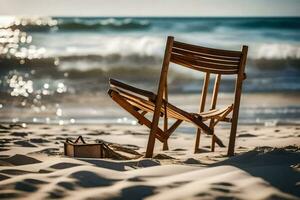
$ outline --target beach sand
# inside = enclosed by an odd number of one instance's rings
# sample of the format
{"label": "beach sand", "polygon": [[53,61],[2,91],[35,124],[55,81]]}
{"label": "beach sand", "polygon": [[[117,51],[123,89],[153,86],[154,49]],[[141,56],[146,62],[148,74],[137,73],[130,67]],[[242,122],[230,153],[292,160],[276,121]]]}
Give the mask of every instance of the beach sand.
{"label": "beach sand", "polygon": [[[81,158],[68,158],[63,155],[63,143],[67,137],[73,139],[82,134],[87,142],[92,142],[100,139],[109,142],[118,144],[144,154],[148,136],[148,131],[144,126],[120,125],[70,125],[62,126],[42,124],[38,125],[30,124],[24,127],[3,124],[0,129],[1,133],[0,138],[0,199],[44,199],[51,198],[80,199],[300,199],[300,126],[240,126],[237,135],[236,156],[230,158],[226,157],[227,148],[217,147],[215,152],[209,152],[210,137],[203,134],[201,138],[201,150],[198,154],[193,153],[195,135],[177,132],[170,137],[169,144],[170,150],[162,151],[162,144],[157,142],[153,159],[142,158],[131,160],[95,159]],[[221,126],[216,132],[227,145],[229,129]]]}
{"label": "beach sand", "polygon": [[[0,199],[24,199],[29,200],[57,198],[70,199],[159,199],[226,199],[300,199],[300,127],[299,18],[293,18],[206,18],[181,17],[157,18],[147,17],[143,18],[69,17],[10,17],[0,17],[1,36],[0,63]],[[170,150],[162,152],[162,144],[157,140],[153,159],[143,158],[148,138],[149,130],[140,125],[124,110],[115,104],[106,93],[109,86],[108,82],[109,76],[136,87],[156,92],[167,33],[172,33],[179,41],[216,48],[238,50],[242,44],[247,44],[249,48],[246,70],[247,74],[240,106],[236,148],[236,156],[230,158],[226,156],[227,148],[216,147],[216,152],[210,152],[211,137],[202,134],[199,152],[194,155],[195,129],[183,123],[169,139]],[[188,112],[198,112],[203,78],[200,74],[170,65],[168,80],[169,102]],[[103,140],[119,148],[118,152],[127,155],[129,150],[137,152],[140,156],[130,160],[74,158],[63,156],[63,144],[66,138],[75,139],[81,134],[87,142],[92,143],[98,140]],[[218,102],[218,109],[233,103],[234,78],[230,75],[222,78]],[[218,124],[216,134],[228,145],[229,125]]]}

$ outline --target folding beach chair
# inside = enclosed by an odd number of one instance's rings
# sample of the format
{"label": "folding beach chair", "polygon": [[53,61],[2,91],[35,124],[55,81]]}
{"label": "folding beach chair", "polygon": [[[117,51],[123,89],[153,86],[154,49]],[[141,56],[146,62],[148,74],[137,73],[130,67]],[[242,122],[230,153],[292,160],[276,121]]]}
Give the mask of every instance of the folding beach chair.
{"label": "folding beach chair", "polygon": [[[201,131],[212,136],[211,150],[214,151],[216,142],[221,147],[225,147],[222,141],[215,135],[214,128],[220,121],[231,123],[231,128],[228,151],[228,156],[234,155],[234,150],[240,102],[243,80],[247,77],[244,73],[248,47],[243,45],[242,51],[232,51],[202,47],[175,41],[173,37],[169,36],[167,40],[157,94],[131,86],[116,80],[110,78],[110,88],[108,93],[113,100],[137,119],[139,123],[148,127],[150,131],[145,157],[152,157],[156,138],[163,143],[163,150],[168,150],[168,138],[183,121],[191,123],[197,127],[197,133],[195,145],[195,153],[199,148],[199,144]],[[168,102],[168,94],[167,75],[170,62],[182,66],[205,73],[204,82],[202,92],[199,113],[193,113],[185,111],[175,106]],[[216,108],[219,87],[222,75],[235,75],[236,79],[235,84],[234,100],[232,104],[224,108]],[[210,110],[204,111],[210,78],[212,74],[215,75],[215,79]],[[162,117],[164,121],[163,128],[159,128],[159,120]],[[175,119],[175,122],[170,126],[168,126],[168,119]],[[149,120],[145,115],[149,113],[153,113],[152,120]],[[206,125],[205,121],[209,122]]]}

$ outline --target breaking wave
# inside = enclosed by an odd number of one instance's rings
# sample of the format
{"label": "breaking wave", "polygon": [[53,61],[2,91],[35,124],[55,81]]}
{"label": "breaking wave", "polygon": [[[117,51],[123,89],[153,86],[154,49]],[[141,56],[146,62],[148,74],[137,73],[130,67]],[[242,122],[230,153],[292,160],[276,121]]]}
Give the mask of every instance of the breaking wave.
{"label": "breaking wave", "polygon": [[[169,29],[189,32],[198,31],[213,31],[217,28],[223,27],[240,30],[240,29],[255,30],[271,30],[275,29],[284,30],[300,30],[300,22],[298,18],[203,18],[148,18],[105,18],[97,17],[93,18],[67,17],[48,17],[26,18],[16,18],[14,22],[9,25],[12,27],[28,31],[81,31],[90,31],[95,30],[99,31],[103,30],[114,31],[143,30],[151,28],[161,31]],[[190,23],[181,23],[188,21]]]}

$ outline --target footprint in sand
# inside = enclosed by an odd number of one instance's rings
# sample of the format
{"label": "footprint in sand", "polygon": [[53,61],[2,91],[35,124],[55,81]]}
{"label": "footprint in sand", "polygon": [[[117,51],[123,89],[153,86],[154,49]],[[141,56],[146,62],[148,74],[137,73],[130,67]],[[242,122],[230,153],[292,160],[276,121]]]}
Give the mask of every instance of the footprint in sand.
{"label": "footprint in sand", "polygon": [[35,151],[28,154],[30,155],[33,154],[39,154],[54,155],[59,155],[60,153],[60,152],[59,148],[47,148],[39,151]]}
{"label": "footprint in sand", "polygon": [[249,133],[243,133],[245,134],[240,134],[236,137],[257,137],[257,136]]}
{"label": "footprint in sand", "polygon": [[64,197],[65,196],[65,192],[63,190],[59,189],[54,189],[53,191],[49,192],[49,194],[48,198],[51,199],[59,199]]}
{"label": "footprint in sand", "polygon": [[63,163],[60,163],[50,166],[50,168],[57,169],[63,169],[79,166],[81,166],[81,164],[71,163],[61,162]]}
{"label": "footprint in sand", "polygon": [[190,183],[190,181],[177,181],[173,183],[172,183],[169,185],[167,186],[170,188],[174,188],[179,187],[186,184]]}
{"label": "footprint in sand", "polygon": [[40,138],[33,138],[29,140],[31,141],[29,142],[36,143],[49,143],[50,141]]}
{"label": "footprint in sand", "polygon": [[1,192],[1,197],[0,195],[1,199],[14,199],[22,197],[21,196],[21,194],[13,192]]}
{"label": "footprint in sand", "polygon": [[200,197],[202,198],[207,197],[212,195],[210,194],[205,192],[201,192],[201,193],[195,195],[195,197]]}
{"label": "footprint in sand", "polygon": [[134,182],[145,182],[145,180],[141,177],[136,176],[134,177],[128,178],[127,181]]}
{"label": "footprint in sand", "polygon": [[[47,182],[39,180],[33,179],[23,179],[25,180],[16,182],[14,188],[17,190],[27,192],[36,192],[34,191],[38,190],[38,187],[36,185],[42,184],[46,184]],[[4,184],[3,188],[7,187],[11,187],[11,185],[7,185],[5,186]]]}
{"label": "footprint in sand", "polygon": [[103,135],[110,135],[110,133],[102,131],[95,131],[91,133],[87,133],[86,135],[96,136]]}
{"label": "footprint in sand", "polygon": [[102,177],[95,173],[88,171],[78,171],[72,174],[68,177],[76,179],[76,184],[81,187],[86,188],[99,187],[110,186],[114,184],[117,180],[109,179]]}
{"label": "footprint in sand", "polygon": [[48,182],[36,179],[24,179],[25,182],[28,183],[36,185],[43,184],[49,183]]}
{"label": "footprint in sand", "polygon": [[219,182],[217,183],[212,183],[212,185],[221,186],[228,186],[229,187],[234,186],[234,185],[228,182]]}
{"label": "footprint in sand", "polygon": [[137,166],[137,167],[141,167],[142,168],[156,166],[160,165],[160,162],[158,161],[148,159],[144,159],[140,161],[138,161]]}
{"label": "footprint in sand", "polygon": [[0,162],[1,161],[8,163],[12,165],[18,166],[19,165],[24,165],[31,164],[40,163],[42,162],[34,158],[27,156],[19,154],[17,154],[8,158],[0,158]]}
{"label": "footprint in sand", "polygon": [[135,135],[147,135],[147,133],[139,132],[133,132],[129,130],[125,131],[124,130],[124,134]]}
{"label": "footprint in sand", "polygon": [[187,160],[183,161],[183,163],[188,164],[201,164],[201,162],[200,161],[193,158],[188,158]]}
{"label": "footprint in sand", "polygon": [[0,147],[8,147],[8,145],[11,144],[9,143],[15,139],[10,139],[2,138],[0,141]]}
{"label": "footprint in sand", "polygon": [[179,148],[177,148],[172,151],[187,151],[187,149]]}
{"label": "footprint in sand", "polygon": [[[198,148],[200,149],[195,150],[195,153],[206,153],[211,151],[207,149],[210,149],[210,146],[203,146],[203,148]],[[205,148],[205,149],[204,150],[204,148]]]}
{"label": "footprint in sand", "polygon": [[55,140],[66,140],[66,138],[62,137],[56,137]]}
{"label": "footprint in sand", "polygon": [[11,149],[5,148],[1,148],[0,146],[0,152],[7,151]]}
{"label": "footprint in sand", "polygon": [[1,170],[0,173],[10,175],[22,175],[30,173],[31,173],[33,172],[23,170],[11,169],[3,169],[5,170]]}
{"label": "footprint in sand", "polygon": [[43,127],[40,129],[46,130],[50,129],[50,127]]}
{"label": "footprint in sand", "polygon": [[46,137],[50,137],[54,135],[52,134],[53,135],[49,134],[42,134],[39,136]]}
{"label": "footprint in sand", "polygon": [[144,199],[144,198],[153,194],[154,194],[154,191],[156,188],[152,186],[136,185],[137,186],[133,186],[125,188],[122,189],[120,196],[112,199],[120,199],[118,200],[125,199],[129,199],[133,200]]}
{"label": "footprint in sand", "polygon": [[20,191],[29,192],[35,192],[38,188],[35,186],[31,184],[23,182],[17,182],[15,185],[15,189]]}
{"label": "footprint in sand", "polygon": [[38,147],[35,145],[30,143],[29,141],[25,140],[22,140],[14,142],[14,144],[21,145],[19,146],[26,147]]}
{"label": "footprint in sand", "polygon": [[57,184],[57,185],[65,189],[70,190],[75,190],[75,186],[76,188],[75,184],[74,184],[70,182],[60,182],[58,183]]}
{"label": "footprint in sand", "polygon": [[13,132],[9,135],[20,137],[24,137],[30,135],[28,134],[32,134],[32,132]]}
{"label": "footprint in sand", "polygon": [[176,159],[165,154],[158,154],[154,156],[153,159],[163,160],[164,159]]}
{"label": "footprint in sand", "polygon": [[228,182],[217,182],[219,183],[214,183],[210,184],[213,186],[211,188],[212,190],[224,193],[228,193],[231,192],[231,188],[235,186],[234,185]]}
{"label": "footprint in sand", "polygon": [[217,191],[225,193],[229,193],[231,191],[229,189],[216,187],[212,187],[211,189]]}

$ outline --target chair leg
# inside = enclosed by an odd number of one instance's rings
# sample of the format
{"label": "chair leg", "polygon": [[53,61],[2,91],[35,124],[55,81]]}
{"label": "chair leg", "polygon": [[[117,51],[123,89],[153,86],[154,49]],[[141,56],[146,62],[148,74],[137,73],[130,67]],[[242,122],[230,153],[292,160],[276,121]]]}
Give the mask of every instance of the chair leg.
{"label": "chair leg", "polygon": [[231,127],[230,137],[229,140],[229,144],[228,149],[227,156],[234,156],[235,141],[236,137],[237,125],[237,120],[235,119],[233,119]]}
{"label": "chair leg", "polygon": [[168,144],[168,140],[166,140],[163,144],[163,151],[168,150],[169,150]]}
{"label": "chair leg", "polygon": [[213,153],[215,150],[215,142],[216,138],[214,132],[212,136],[211,150]]}
{"label": "chair leg", "polygon": [[210,125],[209,126],[212,130],[212,135],[211,148],[211,152],[214,152],[215,150],[215,145],[216,139],[214,127],[214,121],[216,121],[212,118],[210,121]]}
{"label": "chair leg", "polygon": [[200,139],[201,133],[201,129],[198,128],[197,131],[195,145],[194,153],[197,153],[199,149]]}
{"label": "chair leg", "polygon": [[237,95],[237,100],[235,100],[234,108],[233,109],[232,120],[229,142],[227,156],[234,156],[235,144],[236,136],[238,121],[239,104],[240,102],[240,95]]}

